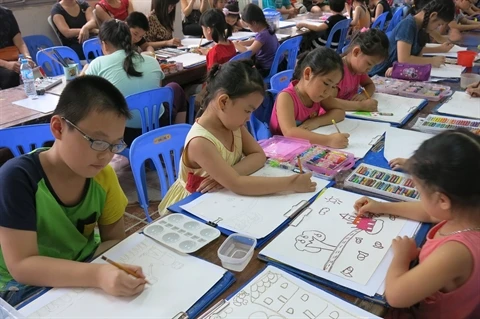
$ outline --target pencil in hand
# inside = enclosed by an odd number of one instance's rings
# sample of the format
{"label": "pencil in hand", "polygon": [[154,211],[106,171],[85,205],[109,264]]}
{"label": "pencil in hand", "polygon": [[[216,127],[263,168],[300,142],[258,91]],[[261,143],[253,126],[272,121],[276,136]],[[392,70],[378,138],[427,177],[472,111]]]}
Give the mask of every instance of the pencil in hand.
{"label": "pencil in hand", "polygon": [[297,162],[300,173],[303,174],[304,172],[302,166],[301,161],[299,156],[297,156]]}
{"label": "pencil in hand", "polygon": [[114,266],[121,270],[122,270],[134,277],[138,279],[144,279],[147,284],[151,284],[150,283],[147,279],[142,277],[133,271],[114,261],[104,256],[102,256],[101,259]]}
{"label": "pencil in hand", "polygon": [[333,119],[332,118],[332,123],[335,127],[338,133],[341,134],[341,132],[338,127],[335,120]]}
{"label": "pencil in hand", "polygon": [[362,90],[364,94],[367,98],[368,99],[372,98],[370,96],[364,87],[361,87]]}

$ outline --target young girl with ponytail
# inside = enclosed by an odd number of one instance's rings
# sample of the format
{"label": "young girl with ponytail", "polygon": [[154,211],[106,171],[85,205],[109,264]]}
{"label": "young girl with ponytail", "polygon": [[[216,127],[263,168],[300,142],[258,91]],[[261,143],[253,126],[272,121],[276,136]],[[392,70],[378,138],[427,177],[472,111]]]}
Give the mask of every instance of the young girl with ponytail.
{"label": "young girl with ponytail", "polygon": [[[412,9],[413,13],[401,21],[394,29],[389,36],[389,57],[382,63],[373,68],[369,75],[390,75],[387,71],[395,62],[415,64],[430,64],[434,67],[439,67],[445,63],[445,56],[425,57],[421,56],[427,51],[434,52],[424,47],[429,39],[429,33],[435,30],[442,25],[449,24],[454,18],[455,6],[453,0],[431,0],[416,13],[415,10],[416,4]],[[451,44],[445,43],[439,47],[432,50],[442,50],[447,53],[451,48]]]}

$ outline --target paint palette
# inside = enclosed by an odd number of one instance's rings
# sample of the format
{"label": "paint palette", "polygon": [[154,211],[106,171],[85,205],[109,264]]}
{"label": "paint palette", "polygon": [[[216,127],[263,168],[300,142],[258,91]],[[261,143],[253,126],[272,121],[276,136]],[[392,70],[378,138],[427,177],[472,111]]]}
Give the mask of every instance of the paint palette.
{"label": "paint palette", "polygon": [[416,127],[423,132],[436,134],[446,130],[461,128],[464,128],[472,132],[477,135],[480,135],[480,120],[475,120],[460,118],[444,116],[433,115],[429,115]]}
{"label": "paint palette", "polygon": [[426,99],[430,101],[438,101],[445,97],[450,96],[453,92],[449,86],[441,85],[433,83],[423,82],[413,82],[397,79],[375,76],[371,78],[376,87],[377,92],[397,95],[414,98],[419,98]]}
{"label": "paint palette", "polygon": [[191,218],[181,214],[170,214],[151,224],[144,229],[144,234],[153,239],[177,251],[184,253],[193,253],[220,236],[220,231],[210,226],[201,223]]}
{"label": "paint palette", "polygon": [[419,192],[415,189],[413,181],[409,175],[365,164],[361,164],[346,178],[344,185],[347,188],[354,190],[358,190],[380,197],[402,201],[414,201],[419,200]]}

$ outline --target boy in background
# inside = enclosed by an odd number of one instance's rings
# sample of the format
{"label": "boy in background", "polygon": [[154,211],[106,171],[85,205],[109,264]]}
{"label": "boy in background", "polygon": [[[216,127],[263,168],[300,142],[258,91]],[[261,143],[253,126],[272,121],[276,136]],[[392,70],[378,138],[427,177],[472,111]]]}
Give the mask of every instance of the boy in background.
{"label": "boy in background", "polygon": [[132,43],[139,53],[144,52],[148,52],[154,55],[154,51],[153,47],[149,46],[145,38],[145,34],[149,31],[149,24],[148,19],[143,13],[134,11],[127,16],[126,22],[130,29],[131,34],[132,38]]}

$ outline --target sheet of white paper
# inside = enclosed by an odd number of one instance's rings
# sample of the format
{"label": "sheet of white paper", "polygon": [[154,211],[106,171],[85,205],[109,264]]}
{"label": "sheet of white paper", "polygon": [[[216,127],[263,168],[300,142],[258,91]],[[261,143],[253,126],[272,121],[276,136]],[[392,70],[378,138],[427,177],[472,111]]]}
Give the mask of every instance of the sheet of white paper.
{"label": "sheet of white paper", "polygon": [[233,33],[231,37],[228,38],[231,40],[244,40],[255,37],[256,33],[254,32],[241,31]]}
{"label": "sheet of white paper", "polygon": [[[336,124],[341,132],[350,134],[348,147],[344,149],[344,150],[353,154],[357,158],[363,158],[371,148],[383,135],[386,129],[391,126],[387,123],[380,123],[368,121],[352,119],[346,119],[343,121]],[[336,128],[332,124],[327,126],[321,127],[313,130],[314,133],[329,135],[337,132]]]}
{"label": "sheet of white paper", "polygon": [[294,21],[279,21],[279,26],[278,28],[280,29],[292,27],[296,26],[296,22]]}
{"label": "sheet of white paper", "polygon": [[[402,123],[405,118],[411,113],[418,109],[419,106],[425,101],[424,99],[403,97],[402,96],[380,93],[375,93],[371,98],[378,100],[378,112],[347,112],[348,116],[379,121],[395,123]],[[394,115],[392,116],[381,115],[377,113],[390,113]]]}
{"label": "sheet of white paper", "polygon": [[352,205],[362,196],[333,188],[329,188],[303,213],[292,222],[290,226],[265,247],[260,253],[272,259],[334,282],[345,287],[373,296],[378,290],[384,280],[393,255],[386,255],[390,248],[392,239],[399,235],[413,236],[419,223],[406,220],[389,215],[370,214],[358,219]]}
{"label": "sheet of white paper", "polygon": [[229,300],[229,305],[213,316],[216,318],[231,319],[248,318],[264,319],[271,318],[319,318],[351,319],[358,318],[380,319],[380,318],[364,310],[334,296],[329,293],[314,286],[278,268],[272,266],[268,266],[249,283],[244,287]]}
{"label": "sheet of white paper", "polygon": [[[222,278],[226,271],[222,268],[198,258],[188,255],[181,255],[166,248],[141,234],[133,234],[105,254],[108,258],[123,263],[140,265],[150,283],[141,294],[134,297],[115,297],[108,295],[99,289],[88,288],[60,289],[53,289],[22,308],[20,312],[30,318],[91,318],[171,318],[181,311],[186,311],[195,303]],[[101,260],[96,259],[95,263],[105,263]]]}
{"label": "sheet of white paper", "polygon": [[[293,213],[307,201],[313,197],[316,193],[297,193],[287,192],[264,196],[244,196],[238,195],[228,190],[222,190],[217,192],[203,195],[193,201],[182,206],[181,207],[190,213],[203,219],[203,220],[217,223],[219,226],[235,232],[246,234],[258,238],[264,238],[279,226]],[[294,172],[283,169],[266,166],[253,174],[253,176],[279,177],[292,176]],[[328,185],[329,181],[317,178],[311,178],[317,183],[316,192],[318,192]]]}
{"label": "sheet of white paper", "polygon": [[184,68],[187,68],[206,63],[206,56],[194,53],[187,53],[175,57],[171,59],[177,62],[182,62]]}
{"label": "sheet of white paper", "polygon": [[32,98],[28,98],[21,100],[13,102],[13,104],[23,107],[27,108],[43,113],[49,113],[53,111],[56,107],[59,100],[59,96],[51,94],[43,94],[45,95],[40,95]]}
{"label": "sheet of white paper", "polygon": [[291,35],[287,34],[279,34],[277,33],[275,34],[278,40],[280,41],[287,38],[291,37]]}
{"label": "sheet of white paper", "polygon": [[[459,46],[458,45],[454,45],[450,51],[445,53],[426,53],[423,55],[428,56],[444,56],[453,58],[457,58],[457,54],[459,51],[463,51],[468,50],[468,48]],[[432,43],[428,43],[427,42],[426,47],[437,47],[441,45],[433,43]]]}
{"label": "sheet of white paper", "polygon": [[384,157],[389,161],[390,161],[396,158],[410,158],[413,154],[424,141],[434,136],[434,135],[426,133],[419,132],[391,127],[387,129],[386,133],[384,151]]}
{"label": "sheet of white paper", "polygon": [[480,99],[476,98],[472,98],[471,96],[464,92],[456,91],[451,97],[451,98],[438,108],[438,112],[452,115],[456,116],[460,116],[477,119],[480,119]]}
{"label": "sheet of white paper", "polygon": [[438,68],[433,68],[432,66],[431,73],[431,77],[436,78],[434,77],[447,78],[460,78],[462,73],[465,68],[465,67],[457,65],[446,64]]}
{"label": "sheet of white paper", "polygon": [[[190,48],[194,47],[198,47],[200,43],[200,39],[202,38],[185,38],[181,40],[182,46],[180,47]],[[213,41],[206,40],[205,38],[203,38],[201,44],[203,46],[208,44]]]}

